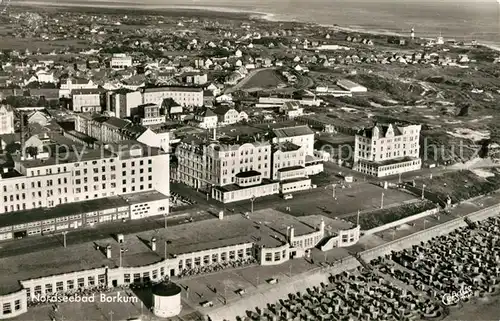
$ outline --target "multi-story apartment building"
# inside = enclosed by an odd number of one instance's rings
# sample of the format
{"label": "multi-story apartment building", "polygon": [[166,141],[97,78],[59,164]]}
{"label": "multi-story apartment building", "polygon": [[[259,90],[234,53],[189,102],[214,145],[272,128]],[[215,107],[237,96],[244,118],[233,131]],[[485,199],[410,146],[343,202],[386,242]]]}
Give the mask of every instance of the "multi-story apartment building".
{"label": "multi-story apartment building", "polygon": [[125,140],[137,139],[147,128],[133,123],[129,121],[113,117],[97,116],[93,116],[89,114],[78,114],[75,119],[75,131],[79,132],[98,140],[103,143],[110,143]]}
{"label": "multi-story apartment building", "polygon": [[247,141],[241,140],[224,140],[220,142],[186,141],[181,143],[175,151],[178,161],[177,176],[180,181],[192,187],[207,190],[215,199],[225,202],[229,202],[278,193],[278,183],[271,182],[271,144],[267,142],[258,142],[252,139]]}
{"label": "multi-story apartment building", "polygon": [[113,54],[113,55],[110,61],[110,68],[117,70],[122,70],[127,68],[132,67],[133,64],[132,57],[122,53],[116,53],[118,54]]}
{"label": "multi-story apartment building", "polygon": [[275,136],[273,139],[273,143],[277,144],[281,144],[286,142],[290,142],[294,144],[305,148],[306,155],[313,156],[314,154],[314,132],[306,125],[299,126],[272,129]]}
{"label": "multi-story apartment building", "polygon": [[164,122],[165,122],[165,116],[161,116],[160,113],[160,107],[156,104],[146,104],[138,106],[138,110],[139,110],[138,116],[140,119],[140,124],[143,126],[148,126],[160,124]]}
{"label": "multi-story apartment building", "polygon": [[113,112],[115,117],[120,118],[132,117],[138,114],[138,106],[142,104],[143,99],[141,91],[134,91],[125,89],[121,89],[116,91],[110,91],[106,93],[106,109],[111,112]]}
{"label": "multi-story apartment building", "polygon": [[157,149],[152,149],[136,141],[124,141],[117,144],[109,144],[104,148],[85,151],[85,149],[69,151],[35,159],[31,158],[18,157],[15,161],[14,171],[3,172],[0,181],[0,188],[2,192],[0,200],[0,214],[10,212],[57,206],[63,204],[109,197],[126,194],[151,191],[157,191],[165,195],[169,195],[169,155],[160,153]]}
{"label": "multi-story apartment building", "polygon": [[143,104],[153,103],[154,104],[161,104],[165,98],[171,98],[178,104],[182,106],[197,107],[203,106],[203,89],[196,87],[159,87],[155,88],[145,88],[143,91]]}
{"label": "multi-story apartment building", "polygon": [[79,89],[71,91],[72,99],[72,104],[73,108],[72,108],[74,112],[95,112],[99,113],[102,111],[101,100],[102,91],[98,89]]}
{"label": "multi-story apartment building", "polygon": [[0,135],[5,134],[10,134],[14,133],[14,113],[13,108],[7,105],[0,105]]}
{"label": "multi-story apartment building", "polygon": [[394,124],[376,124],[371,128],[364,129],[355,135],[355,145],[353,161],[353,169],[369,175],[381,177],[398,174],[410,171],[421,169],[420,149],[420,145],[419,141],[420,137],[421,125],[406,125],[406,126]]}

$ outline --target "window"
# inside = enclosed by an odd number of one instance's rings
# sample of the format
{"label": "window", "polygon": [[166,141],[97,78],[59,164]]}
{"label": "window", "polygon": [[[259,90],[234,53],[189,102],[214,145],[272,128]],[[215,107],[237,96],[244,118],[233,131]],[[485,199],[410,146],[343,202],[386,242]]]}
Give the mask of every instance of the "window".
{"label": "window", "polygon": [[12,313],[11,306],[11,304],[9,303],[4,303],[3,306],[3,313],[4,315]]}
{"label": "window", "polygon": [[64,282],[60,281],[56,283],[56,291],[59,292],[64,290],[63,283]]}
{"label": "window", "polygon": [[85,278],[78,278],[77,283],[78,283],[78,287],[81,288],[83,288],[85,286],[84,279]]}
{"label": "window", "polygon": [[67,288],[68,290],[73,289],[74,289],[74,280],[67,280]]}
{"label": "window", "polygon": [[130,283],[130,274],[124,274],[124,283]]}

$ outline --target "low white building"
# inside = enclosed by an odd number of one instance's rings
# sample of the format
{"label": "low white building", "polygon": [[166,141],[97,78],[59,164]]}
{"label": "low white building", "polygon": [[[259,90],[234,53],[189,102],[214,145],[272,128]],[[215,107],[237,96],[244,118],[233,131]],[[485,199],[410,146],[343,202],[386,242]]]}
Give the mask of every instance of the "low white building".
{"label": "low white building", "polygon": [[368,91],[367,88],[356,83],[346,79],[341,79],[343,80],[338,80],[336,83],[336,85],[345,90],[349,91],[353,93],[364,93]]}
{"label": "low white building", "polygon": [[132,67],[133,64],[132,57],[122,53],[116,53],[118,54],[113,54],[113,55],[110,61],[110,68],[117,70],[122,70],[127,68]]}
{"label": "low white building", "polygon": [[195,121],[197,121],[199,127],[205,129],[209,129],[216,128],[218,123],[218,117],[214,112],[214,111],[208,108],[203,108],[205,109],[200,109],[195,115]]}

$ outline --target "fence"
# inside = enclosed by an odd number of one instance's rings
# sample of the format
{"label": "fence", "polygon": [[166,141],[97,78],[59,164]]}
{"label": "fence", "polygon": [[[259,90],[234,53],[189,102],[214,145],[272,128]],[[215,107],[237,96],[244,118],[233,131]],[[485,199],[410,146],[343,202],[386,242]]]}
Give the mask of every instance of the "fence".
{"label": "fence", "polygon": [[378,257],[383,256],[393,251],[403,250],[419,243],[428,241],[433,238],[438,236],[445,235],[460,227],[466,226],[465,217],[467,217],[474,222],[483,220],[498,215],[500,210],[500,204],[492,206],[453,220],[431,227],[427,229],[407,236],[362,252],[360,254],[363,259],[368,262]]}
{"label": "fence", "polygon": [[368,235],[380,232],[412,221],[425,217],[435,214],[439,212],[440,208],[437,207],[408,217],[397,220],[369,230],[363,231],[364,235]]}

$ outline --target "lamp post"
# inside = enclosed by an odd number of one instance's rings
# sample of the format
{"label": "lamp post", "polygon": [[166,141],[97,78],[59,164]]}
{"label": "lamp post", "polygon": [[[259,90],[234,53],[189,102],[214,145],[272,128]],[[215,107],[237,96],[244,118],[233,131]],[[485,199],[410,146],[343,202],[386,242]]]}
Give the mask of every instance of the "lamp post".
{"label": "lamp post", "polygon": [[67,246],[67,241],[66,237],[67,231],[63,231],[62,233],[63,237],[63,245],[65,249]]}
{"label": "lamp post", "polygon": [[164,240],[164,257],[166,261],[168,259],[167,254],[168,253],[167,250],[167,240]]}
{"label": "lamp post", "polygon": [[384,196],[385,196],[383,192],[382,191],[381,198],[380,208],[383,209],[384,205]]}
{"label": "lamp post", "polygon": [[357,215],[357,226],[359,226],[360,212],[360,211],[358,208]]}
{"label": "lamp post", "polygon": [[166,230],[168,225],[167,220],[167,213],[165,213],[164,216],[164,227]]}
{"label": "lamp post", "polygon": [[424,194],[426,185],[424,183],[422,186],[422,192],[421,199],[424,200]]}
{"label": "lamp post", "polygon": [[256,199],[255,195],[253,195],[250,200],[251,202],[251,212],[253,215],[254,209],[254,202]]}

